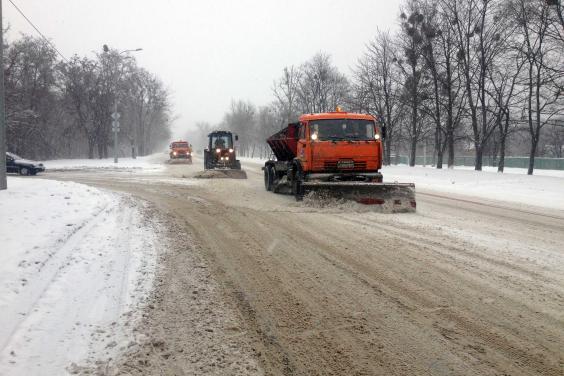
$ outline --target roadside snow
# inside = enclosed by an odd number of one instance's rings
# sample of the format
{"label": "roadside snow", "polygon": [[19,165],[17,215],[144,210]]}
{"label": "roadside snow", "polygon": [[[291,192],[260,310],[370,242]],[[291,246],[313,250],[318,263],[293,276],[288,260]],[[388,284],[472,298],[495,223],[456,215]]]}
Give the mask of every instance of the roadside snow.
{"label": "roadside snow", "polygon": [[156,263],[156,231],[143,222],[140,205],[127,196],[108,193],[80,184],[29,178],[9,177],[9,190],[0,192],[0,320],[0,375],[60,375],[68,373],[71,363],[85,364],[113,357],[132,340],[131,322],[138,319],[138,307],[143,304],[151,287]]}
{"label": "roadside snow", "polygon": [[385,182],[415,182],[417,190],[439,192],[477,197],[484,199],[496,200],[532,206],[544,207],[553,209],[564,210],[564,177],[512,174],[483,171],[465,170],[456,169],[452,170],[446,169],[439,170],[431,167],[385,166],[382,170]]}
{"label": "roadside snow", "polygon": [[166,169],[163,162],[168,159],[168,156],[164,154],[154,154],[147,156],[134,158],[119,158],[117,164],[115,163],[113,158],[99,159],[72,159],[50,160],[43,162],[47,170],[73,170],[96,169],[114,170],[117,169],[127,169],[144,170],[157,171]]}
{"label": "roadside snow", "polygon": [[[534,175],[539,176],[545,176],[560,177],[564,178],[564,170],[534,169]],[[527,169],[521,168],[510,168],[506,167],[503,174],[514,174],[527,175]],[[484,166],[482,171],[493,173],[497,173],[497,167]],[[474,167],[470,166],[457,166],[454,170],[465,170],[474,171]],[[417,167],[423,167],[422,165]]]}
{"label": "roadside snow", "polygon": [[[560,210],[564,210],[564,172],[551,170],[537,170],[533,176],[526,175],[526,170],[520,169],[509,169],[504,173],[498,173],[494,171],[475,171],[467,168],[445,169],[439,170],[435,168],[418,166],[412,167],[402,165],[398,166],[386,166],[381,170],[385,182],[411,182],[415,183],[417,191],[426,192],[435,192],[469,196],[485,199],[509,202],[530,206],[536,206]],[[264,164],[264,160],[248,158],[240,158],[243,164],[243,168],[258,170]]]}

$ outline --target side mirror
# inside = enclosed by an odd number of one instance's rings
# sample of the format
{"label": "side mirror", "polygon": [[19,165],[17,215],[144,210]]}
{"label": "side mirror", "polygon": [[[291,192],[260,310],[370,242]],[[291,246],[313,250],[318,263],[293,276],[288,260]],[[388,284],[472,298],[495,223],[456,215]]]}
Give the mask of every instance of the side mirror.
{"label": "side mirror", "polygon": [[386,130],[386,126],[382,126],[381,129],[381,133],[383,141],[385,139],[387,134]]}
{"label": "side mirror", "polygon": [[235,135],[235,140],[238,141],[238,135]]}

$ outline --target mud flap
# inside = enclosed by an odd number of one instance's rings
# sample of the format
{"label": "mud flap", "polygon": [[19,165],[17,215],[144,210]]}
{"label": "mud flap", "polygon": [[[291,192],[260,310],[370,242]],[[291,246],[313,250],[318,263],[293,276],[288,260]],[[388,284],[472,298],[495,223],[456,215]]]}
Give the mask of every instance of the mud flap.
{"label": "mud flap", "polygon": [[351,200],[367,205],[381,205],[386,211],[393,212],[416,212],[415,184],[409,183],[384,183],[362,182],[321,182],[311,181],[309,182],[303,182],[304,194],[309,195],[313,194],[322,197]]}

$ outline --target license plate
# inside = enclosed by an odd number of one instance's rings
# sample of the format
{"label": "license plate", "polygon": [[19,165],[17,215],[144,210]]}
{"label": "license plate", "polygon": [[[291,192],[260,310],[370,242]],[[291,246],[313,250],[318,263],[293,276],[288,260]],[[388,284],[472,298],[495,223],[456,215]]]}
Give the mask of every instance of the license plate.
{"label": "license plate", "polygon": [[354,161],[350,160],[340,160],[342,161],[338,161],[337,166],[340,169],[353,169],[354,167]]}

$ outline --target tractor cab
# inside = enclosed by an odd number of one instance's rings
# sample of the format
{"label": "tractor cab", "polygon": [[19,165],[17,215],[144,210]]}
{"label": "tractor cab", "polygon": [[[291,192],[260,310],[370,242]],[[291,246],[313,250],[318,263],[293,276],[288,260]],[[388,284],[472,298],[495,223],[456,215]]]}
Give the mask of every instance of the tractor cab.
{"label": "tractor cab", "polygon": [[219,168],[230,169],[241,169],[240,161],[236,159],[236,151],[234,141],[238,141],[238,136],[229,131],[214,131],[208,135],[208,143],[207,147],[204,151],[204,166],[206,170]]}

